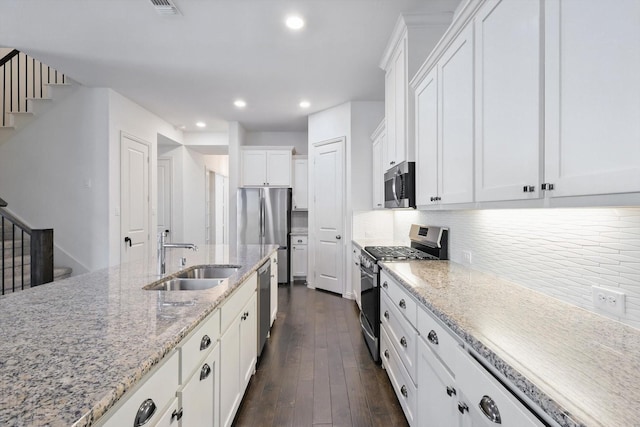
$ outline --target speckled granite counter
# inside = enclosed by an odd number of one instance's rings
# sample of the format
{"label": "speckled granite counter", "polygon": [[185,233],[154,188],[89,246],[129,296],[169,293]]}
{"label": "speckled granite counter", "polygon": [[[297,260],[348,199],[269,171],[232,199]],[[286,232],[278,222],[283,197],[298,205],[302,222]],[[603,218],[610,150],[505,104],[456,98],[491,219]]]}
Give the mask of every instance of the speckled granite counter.
{"label": "speckled granite counter", "polygon": [[[146,291],[142,287],[157,280],[155,260],[114,267],[0,297],[0,426],[89,426],[168,353],[276,250],[278,246],[240,246],[234,249],[220,245],[200,247],[198,252],[173,249],[167,252],[167,275],[190,266],[202,264],[242,265],[241,269],[225,283],[208,290],[172,292]],[[162,300],[167,301],[194,301],[192,306],[164,306]],[[187,267],[178,268],[178,258],[187,257]]]}
{"label": "speckled granite counter", "polygon": [[448,261],[411,261],[407,262],[384,263],[383,268],[402,283],[410,292],[498,371],[562,426],[595,426],[618,427],[640,426],[640,413],[637,406],[640,401],[640,331],[625,325],[520,286]]}

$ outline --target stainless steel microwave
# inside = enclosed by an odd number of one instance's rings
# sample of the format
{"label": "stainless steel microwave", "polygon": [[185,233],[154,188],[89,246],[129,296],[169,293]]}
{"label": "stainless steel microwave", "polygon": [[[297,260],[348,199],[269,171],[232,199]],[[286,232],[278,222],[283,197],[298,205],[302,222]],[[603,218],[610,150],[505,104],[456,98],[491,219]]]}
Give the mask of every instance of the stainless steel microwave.
{"label": "stainless steel microwave", "polygon": [[384,186],[385,208],[416,208],[415,189],[415,162],[407,162],[405,161],[398,164],[387,171],[384,175]]}

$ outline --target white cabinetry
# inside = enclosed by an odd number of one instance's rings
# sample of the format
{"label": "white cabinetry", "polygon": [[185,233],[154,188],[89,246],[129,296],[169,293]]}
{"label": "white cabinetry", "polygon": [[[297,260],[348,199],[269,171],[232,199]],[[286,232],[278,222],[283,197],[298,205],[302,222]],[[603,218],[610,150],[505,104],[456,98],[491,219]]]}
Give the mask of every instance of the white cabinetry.
{"label": "white cabinetry", "polygon": [[640,192],[640,73],[640,3],[636,0],[619,0],[612,2],[593,0],[558,0],[545,2],[545,182],[554,184],[554,189],[548,192],[550,197],[633,192]]}
{"label": "white cabinetry", "polygon": [[542,109],[541,37],[540,0],[488,0],[475,16],[475,50],[476,54],[475,91],[476,96],[475,109],[476,124],[475,129],[475,164],[476,168],[475,192],[477,201],[489,201],[539,198],[542,193],[539,188],[542,174],[542,141],[541,137]]}
{"label": "white cabinetry", "polygon": [[437,202],[438,192],[438,171],[439,167],[438,154],[439,139],[438,134],[438,91],[437,68],[435,66],[416,89],[416,202],[418,206],[431,204]]}
{"label": "white cabinetry", "polygon": [[451,14],[444,14],[436,15],[404,15],[399,18],[379,66],[385,70],[385,109],[386,131],[383,154],[383,172],[396,164],[406,160],[412,161],[414,157],[414,106],[413,91],[409,90],[408,84],[420,65],[427,57],[438,40],[443,34],[451,20]]}
{"label": "white cabinetry", "polygon": [[360,256],[361,250],[354,244],[352,244],[352,252],[351,275],[351,279],[352,285],[351,287],[353,291],[354,297],[359,308],[361,309],[361,279],[360,260]]}
{"label": "white cabinetry", "polygon": [[307,156],[294,156],[293,165],[294,176],[293,185],[292,198],[293,210],[308,210],[308,161]]}
{"label": "white cabinetry", "polygon": [[219,345],[216,339],[216,344],[214,348],[210,350],[187,381],[183,381],[183,385],[177,394],[182,412],[181,425],[199,427],[219,426],[219,409],[218,405],[219,399]]}
{"label": "white cabinetry", "polygon": [[291,274],[291,278],[298,277],[307,277],[308,257],[308,239],[307,235],[292,235],[291,238],[292,251]]}
{"label": "white cabinetry", "polygon": [[257,312],[256,301],[257,275],[255,272],[230,298],[221,309],[221,327],[222,335],[220,341],[220,363],[222,367],[220,371],[220,425],[226,427],[231,425],[251,376],[255,371],[255,365],[257,358]]}
{"label": "white cabinetry", "polygon": [[259,149],[251,147],[241,149],[241,156],[242,186],[274,186],[291,187],[292,150],[279,148],[267,149]]}
{"label": "white cabinetry", "polygon": [[383,151],[385,148],[385,142],[386,136],[385,121],[383,120],[371,136],[373,142],[372,151],[372,178],[373,200],[373,209],[384,209],[384,184]]}
{"label": "white cabinetry", "polygon": [[278,305],[278,273],[277,256],[277,252],[271,256],[271,281],[270,285],[271,289],[270,298],[271,312],[270,325],[272,326],[275,320],[277,315]]}

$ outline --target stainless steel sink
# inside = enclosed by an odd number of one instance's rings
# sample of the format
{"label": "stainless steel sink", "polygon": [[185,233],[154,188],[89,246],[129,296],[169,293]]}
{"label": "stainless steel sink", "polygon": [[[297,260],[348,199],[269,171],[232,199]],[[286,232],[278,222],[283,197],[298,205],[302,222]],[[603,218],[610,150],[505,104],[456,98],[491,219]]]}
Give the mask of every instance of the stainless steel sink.
{"label": "stainless steel sink", "polygon": [[236,273],[242,267],[238,265],[223,266],[209,265],[194,268],[176,275],[177,278],[190,279],[222,279],[227,278]]}
{"label": "stainless steel sink", "polygon": [[200,279],[186,278],[174,278],[167,280],[144,287],[145,290],[172,291],[189,290],[203,290],[212,288],[219,285],[227,279],[221,278],[204,278]]}

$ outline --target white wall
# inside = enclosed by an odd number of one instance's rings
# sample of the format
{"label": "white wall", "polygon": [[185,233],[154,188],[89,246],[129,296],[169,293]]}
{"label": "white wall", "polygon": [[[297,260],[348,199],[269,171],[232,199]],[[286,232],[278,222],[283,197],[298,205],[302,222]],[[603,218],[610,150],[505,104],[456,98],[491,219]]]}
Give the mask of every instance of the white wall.
{"label": "white wall", "polygon": [[[155,215],[157,204],[157,143],[159,133],[178,143],[183,143],[183,136],[181,131],[162,119],[114,91],[107,88],[109,101],[108,116],[108,140],[109,154],[108,158],[109,170],[109,227],[109,265],[117,265],[120,261],[120,253],[123,243],[120,238],[120,141],[122,131],[150,143],[150,181],[151,185],[150,194],[152,214],[150,225],[152,236],[157,227],[157,219]],[[156,252],[156,239],[152,237],[150,252]]]}
{"label": "white wall", "polygon": [[450,228],[450,256],[453,261],[463,263],[462,251],[470,251],[472,255],[472,268],[490,273],[592,311],[591,286],[595,285],[626,292],[626,316],[620,317],[599,313],[635,327],[640,328],[640,208],[636,207],[621,208],[527,209],[448,211],[439,212],[421,211],[395,211],[395,237],[407,236],[410,223],[446,226]]}
{"label": "white wall", "polygon": [[350,181],[348,185],[351,190],[351,211],[369,210],[373,207],[372,158],[372,143],[371,136],[380,123],[384,116],[384,102],[359,102],[351,102],[351,128],[350,149],[347,155],[347,163],[350,167]]}
{"label": "white wall", "polygon": [[55,251],[54,260],[56,265],[72,266],[75,274],[104,267],[108,264],[108,152],[108,94],[106,90],[79,87],[66,98],[56,101],[51,110],[40,116],[8,141],[0,146],[0,194],[9,204],[9,209],[33,228],[54,228]]}
{"label": "white wall", "polygon": [[295,154],[308,154],[308,139],[307,132],[246,132],[246,139],[243,145],[254,146],[293,146],[295,149]]}
{"label": "white wall", "polygon": [[237,243],[237,191],[240,180],[240,146],[245,145],[246,137],[246,132],[238,122],[229,122],[229,129],[229,193],[229,244],[233,250]]}

